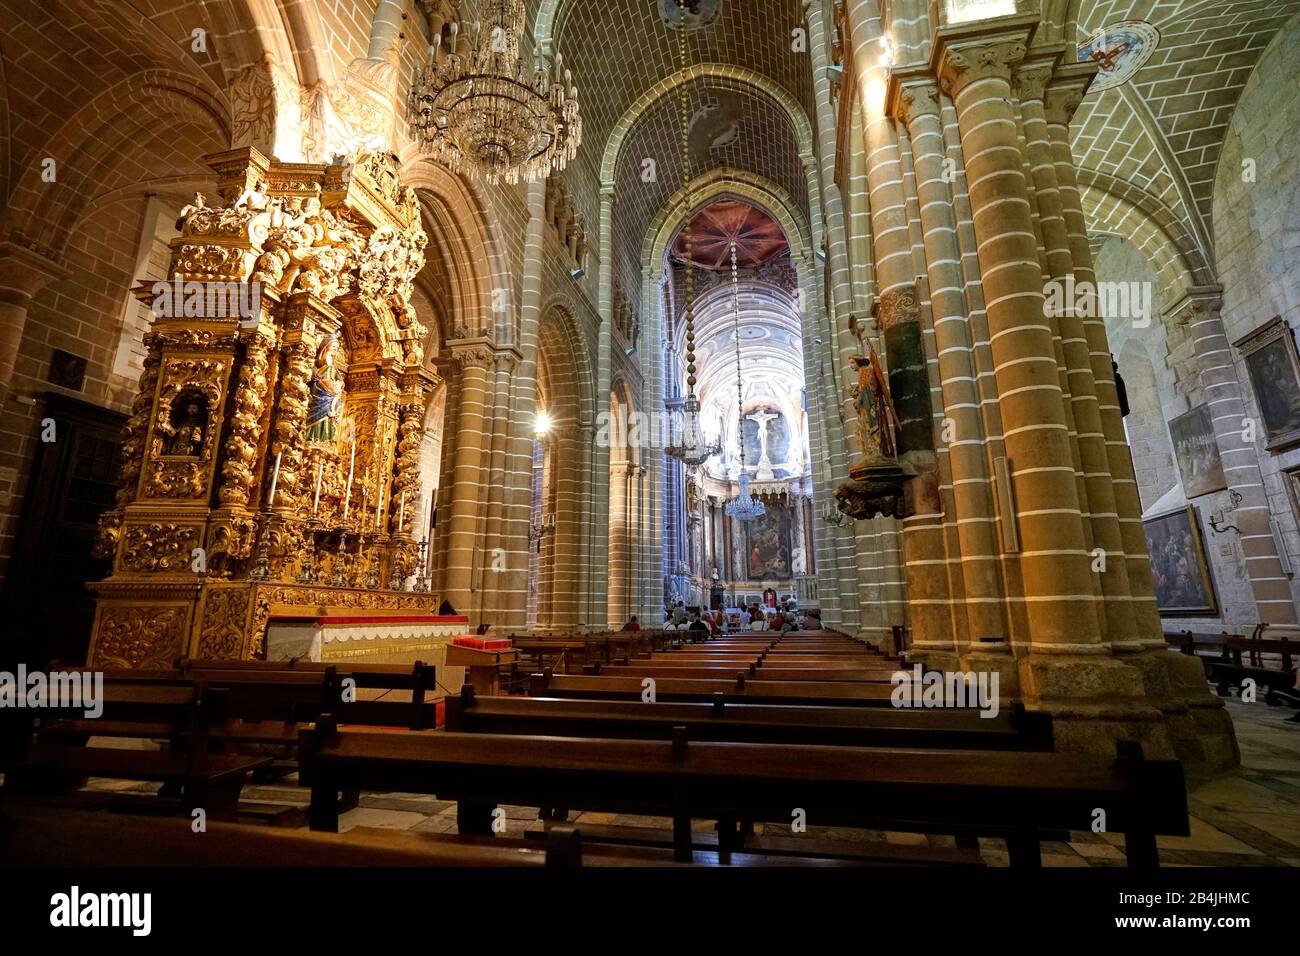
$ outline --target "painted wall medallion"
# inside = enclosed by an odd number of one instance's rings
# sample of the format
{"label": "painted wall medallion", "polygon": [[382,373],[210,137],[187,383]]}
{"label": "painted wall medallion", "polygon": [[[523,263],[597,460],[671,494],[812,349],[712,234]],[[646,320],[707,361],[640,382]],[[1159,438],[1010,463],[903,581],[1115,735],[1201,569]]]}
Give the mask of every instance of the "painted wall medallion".
{"label": "painted wall medallion", "polygon": [[1099,67],[1099,71],[1088,92],[1094,93],[1120,86],[1133,77],[1150,59],[1159,43],[1160,35],[1156,27],[1144,21],[1120,21],[1099,30],[1077,49],[1079,62],[1095,61]]}

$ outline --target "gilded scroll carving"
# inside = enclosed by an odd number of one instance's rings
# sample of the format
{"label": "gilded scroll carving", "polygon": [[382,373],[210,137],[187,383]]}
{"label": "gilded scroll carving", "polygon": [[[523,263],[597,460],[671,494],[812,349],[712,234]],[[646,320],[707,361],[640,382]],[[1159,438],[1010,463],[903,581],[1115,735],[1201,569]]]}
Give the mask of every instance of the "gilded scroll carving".
{"label": "gilded scroll carving", "polygon": [[108,605],[102,609],[98,625],[98,637],[93,654],[93,664],[106,668],[139,668],[154,669],[170,667],[185,651],[185,627],[188,620],[187,608],[175,606],[147,607]]}
{"label": "gilded scroll carving", "polygon": [[190,569],[193,549],[200,545],[200,529],[195,526],[158,522],[146,524],[131,524],[125,528],[120,562],[123,569],[131,571],[150,572],[184,572]]}

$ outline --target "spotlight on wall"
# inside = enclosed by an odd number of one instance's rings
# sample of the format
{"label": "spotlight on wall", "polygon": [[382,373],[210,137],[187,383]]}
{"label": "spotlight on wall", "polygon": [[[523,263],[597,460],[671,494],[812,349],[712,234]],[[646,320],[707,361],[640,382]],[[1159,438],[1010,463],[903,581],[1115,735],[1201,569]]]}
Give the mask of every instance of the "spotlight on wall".
{"label": "spotlight on wall", "polygon": [[553,422],[548,412],[544,411],[539,411],[536,416],[535,420],[534,429],[536,435],[541,436],[548,434],[552,428]]}
{"label": "spotlight on wall", "polygon": [[585,276],[585,267],[575,267],[569,270],[571,278],[578,279]]}

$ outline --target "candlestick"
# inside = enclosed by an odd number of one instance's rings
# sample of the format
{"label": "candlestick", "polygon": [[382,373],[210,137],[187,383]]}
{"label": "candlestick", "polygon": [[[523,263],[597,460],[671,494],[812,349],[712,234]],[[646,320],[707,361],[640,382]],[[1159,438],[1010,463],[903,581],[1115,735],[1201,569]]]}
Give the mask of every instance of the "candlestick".
{"label": "candlestick", "polygon": [[317,474],[314,495],[312,512],[313,516],[317,515],[323,474],[323,460],[318,462]]}
{"label": "candlestick", "polygon": [[351,489],[353,481],[355,464],[356,450],[356,440],[354,436],[351,443],[351,457],[347,483],[344,490],[344,503],[343,520],[346,521],[348,516],[350,505]]}
{"label": "candlestick", "polygon": [[274,507],[275,495],[283,452],[279,451],[276,456],[272,480],[270,486],[268,498],[268,507]]}
{"label": "candlestick", "polygon": [[383,511],[384,495],[384,489],[381,485],[379,492],[379,497],[376,509],[374,528],[377,533],[381,527],[381,516]]}
{"label": "candlestick", "polygon": [[400,534],[404,526],[404,513],[405,489],[403,489],[399,501],[399,518],[397,532]]}

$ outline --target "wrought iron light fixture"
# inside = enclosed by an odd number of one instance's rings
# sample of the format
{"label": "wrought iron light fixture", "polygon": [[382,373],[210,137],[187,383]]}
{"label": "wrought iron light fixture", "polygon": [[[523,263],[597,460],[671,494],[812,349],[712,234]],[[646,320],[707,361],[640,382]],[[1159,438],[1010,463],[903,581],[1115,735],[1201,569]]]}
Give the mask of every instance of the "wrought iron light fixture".
{"label": "wrought iron light fixture", "polygon": [[[694,211],[691,201],[691,180],[689,148],[690,117],[687,84],[683,83],[680,88],[682,176],[686,191],[687,222],[684,245],[684,269],[687,376],[688,393],[682,409],[683,424],[679,442],[674,442],[665,447],[665,454],[682,462],[689,474],[721,451],[721,442],[708,442],[703,434],[700,419],[700,404],[695,392],[696,381],[694,311],[694,278],[692,248],[692,218]],[[686,38],[687,30],[679,30],[679,58],[682,71],[686,68]],[[679,9],[684,19],[684,0],[679,0]]]}
{"label": "wrought iron light fixture", "polygon": [[740,340],[737,251],[734,237],[730,243],[731,285],[737,383],[738,420],[740,460],[739,491],[737,497],[726,503],[724,510],[727,515],[739,521],[748,521],[764,515],[767,511],[761,500],[751,494],[749,487],[749,478],[745,460],[743,391]]}
{"label": "wrought iron light fixture", "polygon": [[582,138],[576,87],[557,52],[552,76],[536,54],[530,67],[520,55],[526,20],[525,0],[484,0],[468,53],[458,50],[459,24],[452,23],[447,51],[440,57],[441,35],[434,35],[427,63],[416,75],[407,102],[412,135],[423,150],[457,172],[477,172],[492,184],[545,179],[553,169],[563,169],[574,156]]}

